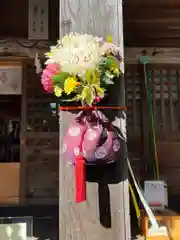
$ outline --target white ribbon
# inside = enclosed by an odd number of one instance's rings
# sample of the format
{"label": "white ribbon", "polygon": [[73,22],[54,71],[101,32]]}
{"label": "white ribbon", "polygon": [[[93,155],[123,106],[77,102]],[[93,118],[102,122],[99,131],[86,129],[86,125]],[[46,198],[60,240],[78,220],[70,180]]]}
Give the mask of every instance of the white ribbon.
{"label": "white ribbon", "polygon": [[142,193],[135,178],[133,171],[131,167],[129,159],[127,158],[128,167],[133,180],[135,186],[140,199],[148,216],[151,223],[153,229],[157,229],[158,230],[160,228],[158,223],[155,217],[155,216],[152,211],[145,199],[145,198]]}

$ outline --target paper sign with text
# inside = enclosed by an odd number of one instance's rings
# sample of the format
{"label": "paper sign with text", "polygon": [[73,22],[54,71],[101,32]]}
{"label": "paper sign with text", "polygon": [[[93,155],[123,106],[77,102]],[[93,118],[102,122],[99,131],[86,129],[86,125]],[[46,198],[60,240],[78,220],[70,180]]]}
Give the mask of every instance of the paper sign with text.
{"label": "paper sign with text", "polygon": [[167,184],[163,181],[145,181],[144,184],[144,191],[145,197],[149,205],[153,208],[159,208],[161,209],[168,205],[167,190]]}
{"label": "paper sign with text", "polygon": [[27,230],[26,223],[19,223],[15,224],[0,224],[0,239],[3,240],[26,240],[27,238]]}
{"label": "paper sign with text", "polygon": [[22,83],[22,67],[20,66],[0,66],[0,94],[3,95],[18,95],[22,93],[21,87]]}

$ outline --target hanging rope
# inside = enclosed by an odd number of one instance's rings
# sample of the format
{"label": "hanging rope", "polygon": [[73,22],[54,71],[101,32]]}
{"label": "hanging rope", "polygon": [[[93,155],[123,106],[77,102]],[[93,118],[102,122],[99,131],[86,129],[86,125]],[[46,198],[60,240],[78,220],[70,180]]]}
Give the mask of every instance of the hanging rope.
{"label": "hanging rope", "polygon": [[152,90],[150,84],[150,77],[148,65],[148,61],[146,56],[142,56],[141,59],[141,63],[143,64],[144,76],[145,80],[146,92],[148,102],[149,118],[149,122],[151,130],[152,138],[151,146],[152,146],[153,165],[154,179],[159,180],[159,169],[158,158],[157,149],[156,138],[155,127],[153,111],[152,100]]}

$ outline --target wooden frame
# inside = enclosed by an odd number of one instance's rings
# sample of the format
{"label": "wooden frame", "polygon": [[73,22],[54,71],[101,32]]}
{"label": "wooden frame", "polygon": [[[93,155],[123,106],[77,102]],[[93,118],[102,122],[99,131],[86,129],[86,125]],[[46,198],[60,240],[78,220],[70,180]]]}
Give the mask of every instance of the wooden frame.
{"label": "wooden frame", "polygon": [[29,63],[30,59],[25,59],[27,60],[22,61],[23,70],[22,75],[23,73],[22,82],[22,98],[21,121],[21,132],[20,141],[21,146],[20,157],[21,168],[20,177],[21,181],[20,190],[20,202],[21,204],[25,204],[26,203],[27,191],[27,158],[26,139],[26,118],[27,120],[26,113],[26,98],[27,100],[26,91],[26,71],[25,73],[26,65]]}
{"label": "wooden frame", "polygon": [[[0,194],[0,204],[3,205],[11,204],[11,205],[20,203],[21,189],[21,185],[24,180],[21,176],[22,169],[21,167],[22,161],[20,156],[20,162],[18,163],[0,163],[0,178],[2,178],[0,182],[1,182],[0,187],[0,193],[4,192],[2,193],[4,194]],[[13,65],[17,66],[21,66],[22,62],[20,58],[6,57],[0,59],[0,62],[1,66]],[[20,152],[22,152],[21,147],[20,148]],[[3,181],[7,183],[4,185]]]}

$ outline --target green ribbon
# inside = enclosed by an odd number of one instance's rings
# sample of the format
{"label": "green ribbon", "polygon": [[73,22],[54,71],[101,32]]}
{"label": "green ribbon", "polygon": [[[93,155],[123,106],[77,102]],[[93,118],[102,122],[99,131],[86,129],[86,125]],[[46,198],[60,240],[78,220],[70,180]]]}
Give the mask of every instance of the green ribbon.
{"label": "green ribbon", "polygon": [[154,179],[158,179],[159,178],[158,175],[159,175],[158,170],[158,166],[156,157],[157,155],[155,138],[155,134],[154,117],[153,113],[152,96],[152,92],[150,80],[150,77],[148,65],[148,57],[146,56],[142,56],[140,59],[140,61],[143,65],[144,67],[145,81],[147,97],[148,104],[149,118],[149,123],[151,130],[151,142],[153,162],[153,175]]}
{"label": "green ribbon", "polygon": [[[146,64],[145,67],[146,80],[147,94],[148,102],[149,118],[149,122],[151,129],[152,130],[154,126],[153,125],[153,115],[152,98],[152,90],[150,84],[150,76],[148,66],[148,64]],[[153,131],[151,131],[151,142],[153,162],[153,171],[154,179],[157,179],[157,170],[156,166],[155,149],[155,143],[153,137]]]}

